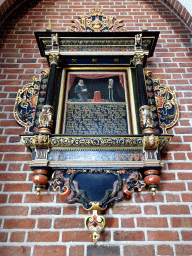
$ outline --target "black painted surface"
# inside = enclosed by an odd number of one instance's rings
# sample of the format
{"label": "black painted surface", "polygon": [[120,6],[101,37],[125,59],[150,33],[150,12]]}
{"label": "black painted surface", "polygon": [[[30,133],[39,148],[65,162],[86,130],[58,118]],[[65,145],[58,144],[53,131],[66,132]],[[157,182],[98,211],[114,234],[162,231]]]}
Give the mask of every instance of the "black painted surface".
{"label": "black painted surface", "polygon": [[55,83],[56,73],[56,69],[57,65],[55,63],[51,65],[49,77],[48,81],[47,90],[46,105],[51,105],[52,107],[53,103],[53,98]]}
{"label": "black painted surface", "polygon": [[148,105],[147,93],[146,92],[145,81],[144,77],[143,68],[142,64],[138,64],[136,65],[136,69],[137,73],[136,71],[137,83],[138,95],[140,106],[147,105]]}

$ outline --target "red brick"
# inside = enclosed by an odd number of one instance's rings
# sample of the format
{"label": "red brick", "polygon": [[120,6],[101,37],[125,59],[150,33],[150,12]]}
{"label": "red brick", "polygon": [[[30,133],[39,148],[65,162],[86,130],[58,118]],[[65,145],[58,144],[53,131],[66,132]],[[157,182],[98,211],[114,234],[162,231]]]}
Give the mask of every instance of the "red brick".
{"label": "red brick", "polygon": [[192,153],[187,153],[188,158],[191,160],[192,160]]}
{"label": "red brick", "polygon": [[178,178],[181,180],[192,180],[192,173],[178,173]]}
{"label": "red brick", "polygon": [[182,201],[185,202],[192,202],[192,194],[186,193],[184,193],[180,196],[182,196]]}
{"label": "red brick", "polygon": [[4,222],[4,228],[7,229],[31,229],[35,227],[36,220],[35,219],[27,218],[25,219],[5,219]]}
{"label": "red brick", "polygon": [[174,153],[174,159],[177,160],[186,160],[186,158],[185,153]]}
{"label": "red brick", "polygon": [[141,212],[141,207],[139,206],[117,206],[113,208],[113,214],[127,214],[125,215],[132,214],[140,214]]}
{"label": "red brick", "polygon": [[[171,180],[171,181],[175,180],[175,173],[167,173],[162,171],[160,175],[160,177],[161,181],[165,180],[166,181]],[[157,196],[156,194],[155,198]]]}
{"label": "red brick", "polygon": [[175,144],[171,144],[165,149],[168,151],[190,151],[190,145],[188,144],[183,144],[185,145],[181,144],[177,144],[173,143]]}
{"label": "red brick", "polygon": [[182,239],[185,241],[192,241],[192,231],[181,231]]}
{"label": "red brick", "polygon": [[40,231],[36,231],[32,232],[28,232],[28,236],[27,241],[30,242],[57,242],[59,239],[59,232],[55,232],[51,231],[47,232],[46,230],[46,232]]}
{"label": "red brick", "polygon": [[13,183],[11,184],[5,184],[4,191],[8,192],[13,191],[25,192],[32,191],[33,184],[27,183],[19,183],[15,184]]}
{"label": "red brick", "polygon": [[127,245],[129,246],[124,246],[124,255],[128,255],[141,256],[154,256],[155,254],[155,250],[153,245],[143,245],[139,246],[135,245]]}
{"label": "red brick", "polygon": [[30,256],[31,254],[31,249],[30,247],[22,246],[5,246],[3,247],[4,246],[0,247],[0,254],[4,256]]}
{"label": "red brick", "polygon": [[[0,136],[0,143],[6,143],[7,137],[5,136]],[[1,171],[1,170],[0,169],[0,171]]]}
{"label": "red brick", "polygon": [[128,218],[124,219],[125,218],[121,219],[121,226],[125,228],[134,228],[135,226],[134,222],[134,218]]}
{"label": "red brick", "polygon": [[34,251],[33,256],[45,256],[43,255],[50,256],[56,255],[59,256],[66,256],[66,246],[60,245],[48,245],[46,246],[36,246],[34,247]]}
{"label": "red brick", "polygon": [[54,199],[54,195],[46,194],[45,194],[38,196],[35,194],[26,194],[25,201],[25,203],[44,203],[53,202]]}
{"label": "red brick", "polygon": [[181,200],[180,201],[180,196],[178,195],[170,194],[166,194],[166,201],[169,202],[180,202]]}
{"label": "red brick", "polygon": [[84,219],[82,218],[83,219],[77,218],[57,218],[56,220],[55,218],[54,227],[56,229],[61,229],[78,228],[84,228]]}
{"label": "red brick", "polygon": [[61,208],[59,207],[32,207],[31,210],[31,215],[60,215],[61,213]]}
{"label": "red brick", "polygon": [[10,238],[10,242],[24,242],[25,234],[25,232],[12,232]]}
{"label": "red brick", "polygon": [[138,203],[143,203],[141,202],[145,203],[150,202],[150,203],[155,202],[164,202],[164,198],[163,195],[158,195],[157,193],[154,197],[152,194],[153,193],[149,193],[145,194],[141,192],[141,194],[135,194],[135,201]]}
{"label": "red brick", "polygon": [[66,206],[68,207],[63,207],[63,215],[77,214],[76,213],[76,206]]}
{"label": "red brick", "polygon": [[178,162],[176,163],[168,163],[168,166],[169,170],[191,170],[191,163],[188,163]]}
{"label": "red brick", "polygon": [[20,171],[22,165],[18,163],[19,164],[16,163],[12,164],[11,162],[9,165],[9,169],[7,170],[12,171]]}
{"label": "red brick", "polygon": [[107,218],[109,217],[105,218],[106,222],[105,226],[108,228],[118,228],[119,226],[119,220],[116,218]]}
{"label": "red brick", "polygon": [[82,245],[77,245],[75,246],[70,246],[69,252],[69,256],[84,255],[84,246]]}
{"label": "red brick", "polygon": [[0,242],[7,242],[8,233],[4,232],[0,232]]}
{"label": "red brick", "polygon": [[15,174],[11,173],[0,173],[0,181],[25,181],[26,179],[26,174],[14,173]]}
{"label": "red brick", "polygon": [[12,136],[10,137],[9,138],[9,143],[15,143],[20,142],[20,137],[16,136]]}
{"label": "red brick", "polygon": [[[174,128],[176,134],[191,134],[192,132],[192,128],[183,128],[179,127],[181,128]],[[189,116],[189,113],[188,114]]]}
{"label": "red brick", "polygon": [[144,211],[146,215],[150,215],[157,214],[157,207],[155,206],[145,205],[144,207]]}
{"label": "red brick", "polygon": [[[59,194],[55,195],[58,196],[56,198],[56,202],[59,203],[67,203],[67,198],[62,196]],[[52,187],[51,190],[52,191],[53,191]]]}
{"label": "red brick", "polygon": [[177,182],[173,183],[168,183],[168,182],[166,183],[160,182],[158,190],[161,191],[184,191],[186,190],[185,183],[181,183]]}
{"label": "red brick", "polygon": [[9,203],[21,203],[22,201],[22,196],[24,195],[20,194],[11,194],[9,198]]}
{"label": "red brick", "polygon": [[151,241],[178,241],[179,239],[179,237],[178,232],[166,231],[148,231],[148,240]]}
{"label": "red brick", "polygon": [[3,194],[1,194],[0,199],[0,203],[3,204],[7,202],[7,195]]}
{"label": "red brick", "polygon": [[161,205],[160,207],[159,205],[160,211],[160,213],[163,214],[172,214],[177,215],[186,214],[190,214],[190,211],[188,206],[186,205]]}
{"label": "red brick", "polygon": [[48,229],[51,228],[52,219],[40,218],[42,219],[38,219],[38,228],[44,229]]}
{"label": "red brick", "polygon": [[19,215],[23,216],[27,216],[28,212],[28,207],[18,206],[4,206],[0,207],[0,215],[3,216],[9,215],[9,216],[13,215],[14,216]]}
{"label": "red brick", "polygon": [[188,183],[188,190],[192,191],[192,183]]}
{"label": "red brick", "polygon": [[8,164],[5,164],[1,163],[0,166],[0,171],[6,171],[7,165]]}
{"label": "red brick", "polygon": [[114,234],[114,240],[117,241],[143,241],[145,240],[144,233],[145,232],[139,231],[115,231]]}
{"label": "red brick", "polygon": [[176,251],[176,255],[181,256],[188,255],[190,256],[192,252],[192,245],[190,244],[177,244],[175,245]]}
{"label": "red brick", "polygon": [[158,255],[163,255],[161,256],[166,255],[173,256],[174,255],[173,248],[169,245],[160,245],[156,247],[158,248],[157,249]]}
{"label": "red brick", "polygon": [[[21,155],[15,154],[6,154],[4,158],[4,161],[17,161],[21,162],[26,161],[30,161],[31,156],[29,155],[31,154],[19,154]],[[21,130],[18,132],[21,133]]]}
{"label": "red brick", "polygon": [[[62,237],[62,241],[65,242],[75,242],[73,241],[82,242],[92,242],[92,240],[91,236],[92,232],[84,230],[85,231],[73,231],[63,232]],[[110,233],[111,232],[105,231],[104,231],[100,233],[100,237],[99,241],[110,241],[111,238]]]}
{"label": "red brick", "polygon": [[163,218],[158,218],[154,217],[156,218],[148,217],[150,218],[137,218],[137,226],[140,227],[158,228],[168,227],[167,218],[161,217]]}

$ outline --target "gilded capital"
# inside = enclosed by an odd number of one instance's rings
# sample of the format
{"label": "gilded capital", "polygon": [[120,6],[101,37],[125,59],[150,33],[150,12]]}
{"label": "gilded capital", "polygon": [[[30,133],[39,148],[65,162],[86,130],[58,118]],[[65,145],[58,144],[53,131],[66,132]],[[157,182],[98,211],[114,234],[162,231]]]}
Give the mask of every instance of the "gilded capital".
{"label": "gilded capital", "polygon": [[137,64],[142,64],[143,66],[144,54],[145,53],[135,53],[133,58],[131,62],[132,62],[134,66],[139,65]]}
{"label": "gilded capital", "polygon": [[49,61],[50,65],[55,64],[57,65],[59,60],[59,54],[57,53],[50,53],[49,56]]}

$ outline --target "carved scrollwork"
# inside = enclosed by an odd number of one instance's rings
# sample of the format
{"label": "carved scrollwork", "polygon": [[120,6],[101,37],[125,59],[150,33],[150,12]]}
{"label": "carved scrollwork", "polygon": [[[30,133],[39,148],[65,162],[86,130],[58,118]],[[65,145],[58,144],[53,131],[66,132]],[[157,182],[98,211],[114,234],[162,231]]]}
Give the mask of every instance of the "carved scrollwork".
{"label": "carved scrollwork", "polygon": [[84,15],[78,19],[72,20],[73,24],[74,23],[69,30],[71,32],[75,31],[82,32],[84,31],[89,32],[104,32],[109,31],[113,32],[120,31],[126,31],[123,27],[123,20],[120,20],[110,16],[107,20],[106,17],[103,13],[102,9],[99,9],[98,3],[97,2],[96,8],[92,10],[91,14],[90,14],[87,16]]}
{"label": "carved scrollwork", "polygon": [[35,117],[36,110],[38,99],[40,87],[41,82],[34,77],[33,82],[33,83],[25,85],[23,88],[18,91],[13,113],[16,121],[22,126],[26,128],[24,133],[31,133],[33,132],[33,128]]}
{"label": "carved scrollwork", "polygon": [[[142,177],[140,173],[136,170],[122,170],[118,171],[112,170],[78,170],[70,169],[68,170],[59,170],[55,171],[52,177],[55,180],[50,184],[54,191],[58,190],[61,195],[67,197],[67,202],[70,203],[81,202],[84,208],[88,210],[104,210],[111,203],[115,201],[120,201],[124,196],[124,194],[131,195],[136,187],[139,191],[145,186],[145,182],[141,181]],[[96,186],[98,191],[104,190],[101,194],[95,195],[92,194],[93,186],[88,185],[88,183],[84,184],[88,174],[91,175],[93,181],[94,179],[94,186]],[[104,179],[106,182],[106,189],[104,189],[102,183]],[[96,198],[98,200],[92,200]]]}
{"label": "carved scrollwork", "polygon": [[167,134],[167,129],[168,129],[174,126],[177,122],[179,118],[179,108],[178,106],[175,92],[172,90],[166,85],[161,85],[160,81],[159,79],[154,82],[155,99],[156,101],[158,115],[159,119],[159,125],[161,129],[162,129],[164,134]]}

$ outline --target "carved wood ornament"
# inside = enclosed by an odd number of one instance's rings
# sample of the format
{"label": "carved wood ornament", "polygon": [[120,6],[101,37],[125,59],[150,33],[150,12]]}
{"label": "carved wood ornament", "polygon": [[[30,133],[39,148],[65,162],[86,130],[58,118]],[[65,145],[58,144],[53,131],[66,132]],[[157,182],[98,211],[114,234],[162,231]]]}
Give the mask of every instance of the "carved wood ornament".
{"label": "carved wood ornament", "polygon": [[125,195],[130,195],[135,191],[141,191],[143,187],[147,185],[155,196],[160,179],[159,175],[163,164],[160,157],[162,149],[170,143],[172,135],[167,135],[166,129],[170,128],[177,122],[179,115],[175,93],[166,86],[161,84],[159,80],[153,82],[150,72],[144,73],[143,69],[148,58],[152,56],[159,36],[159,32],[145,29],[141,31],[126,31],[123,27],[122,21],[112,17],[106,18],[102,11],[97,5],[90,15],[72,21],[73,25],[69,32],[52,32],[50,26],[46,32],[35,32],[36,40],[42,57],[46,57],[51,69],[43,71],[43,76],[41,80],[33,79],[33,83],[25,86],[17,95],[14,111],[15,120],[26,129],[21,136],[23,142],[32,152],[30,166],[34,173],[33,180],[38,196],[43,188],[47,188],[49,184],[53,191],[58,191],[61,196],[67,197],[68,203],[81,203],[86,210],[93,210],[93,215],[86,218],[85,223],[86,228],[93,231],[93,242],[96,243],[99,238],[99,231],[105,227],[105,218],[97,214],[97,210],[104,210],[114,202],[122,200]]}

